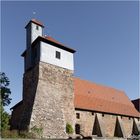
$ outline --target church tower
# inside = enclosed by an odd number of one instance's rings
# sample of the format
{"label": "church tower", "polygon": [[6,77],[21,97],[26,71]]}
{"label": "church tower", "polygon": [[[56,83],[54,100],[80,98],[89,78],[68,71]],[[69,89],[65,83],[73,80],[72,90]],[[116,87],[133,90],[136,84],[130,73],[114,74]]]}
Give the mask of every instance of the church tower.
{"label": "church tower", "polygon": [[23,111],[21,115],[21,118],[19,122],[19,129],[23,130],[35,128],[41,128],[43,137],[48,138],[67,138],[66,129],[66,125],[67,123],[71,124],[74,129],[75,120],[74,97],[73,73],[74,71],[74,54],[75,50],[69,48],[55,40],[51,37],[47,36],[43,36],[43,28],[44,28],[43,24],[33,18],[26,26],[27,46],[25,50],[22,55],[24,58],[24,66],[23,89]]}

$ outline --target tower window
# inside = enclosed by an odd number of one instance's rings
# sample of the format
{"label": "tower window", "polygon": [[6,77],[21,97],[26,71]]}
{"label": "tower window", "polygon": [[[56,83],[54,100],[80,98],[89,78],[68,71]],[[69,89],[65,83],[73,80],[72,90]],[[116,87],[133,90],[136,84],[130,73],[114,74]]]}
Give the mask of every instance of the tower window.
{"label": "tower window", "polygon": [[75,130],[76,134],[80,134],[80,125],[78,124],[75,125]]}
{"label": "tower window", "polygon": [[56,52],[56,58],[59,59],[61,58],[61,53],[57,51]]}
{"label": "tower window", "polygon": [[37,24],[36,26],[36,30],[39,30],[39,26]]}
{"label": "tower window", "polygon": [[79,119],[80,119],[80,113],[76,113],[76,118]]}

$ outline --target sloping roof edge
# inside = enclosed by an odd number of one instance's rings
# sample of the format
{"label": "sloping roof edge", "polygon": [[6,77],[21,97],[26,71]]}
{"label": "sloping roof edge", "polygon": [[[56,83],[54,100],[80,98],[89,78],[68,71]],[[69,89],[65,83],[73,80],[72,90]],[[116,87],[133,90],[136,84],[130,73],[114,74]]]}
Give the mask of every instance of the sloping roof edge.
{"label": "sloping roof edge", "polygon": [[102,113],[112,115],[118,115],[128,117],[135,117],[140,118],[140,113],[139,116],[135,115],[137,116],[129,115],[121,114],[117,113],[113,113],[102,111],[94,110],[90,109],[82,108],[75,107],[75,110],[87,111],[91,112]]}
{"label": "sloping roof edge", "polygon": [[10,109],[10,110],[14,109],[23,104],[23,100],[22,100],[19,102],[11,108]]}
{"label": "sloping roof edge", "polygon": [[35,19],[31,19],[27,24],[25,27],[26,29],[27,27],[31,22],[36,24],[44,28],[44,25],[39,21]]}
{"label": "sloping roof edge", "polygon": [[[44,42],[59,48],[70,52],[73,53],[75,53],[77,51],[71,48],[67,47],[64,45],[60,43],[54,39],[50,37],[38,36],[34,41],[31,46],[33,47],[40,41]],[[27,49],[20,55],[23,57],[26,55],[26,51]]]}
{"label": "sloping roof edge", "polygon": [[63,45],[53,40],[51,40],[48,38],[42,36],[38,36],[32,44],[33,47],[38,41],[42,41],[46,43],[50,44],[59,48],[63,49],[72,53],[75,53],[77,51],[73,49],[65,46],[66,45]]}
{"label": "sloping roof edge", "polygon": [[134,105],[133,105],[128,97],[123,91],[109,87],[94,83],[91,82],[86,80],[82,80],[79,78],[74,77],[74,96],[75,94],[74,100],[74,104],[75,108],[77,108],[85,110],[91,110],[100,112],[104,112],[108,114],[117,114],[121,115],[126,116],[140,117],[140,113],[135,109]]}

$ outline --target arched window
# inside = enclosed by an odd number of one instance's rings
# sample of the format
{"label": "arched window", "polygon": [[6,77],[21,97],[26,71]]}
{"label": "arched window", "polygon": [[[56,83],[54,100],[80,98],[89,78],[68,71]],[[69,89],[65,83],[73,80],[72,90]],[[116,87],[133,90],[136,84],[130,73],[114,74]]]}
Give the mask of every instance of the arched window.
{"label": "arched window", "polygon": [[76,124],[75,127],[76,134],[80,134],[80,125],[78,124]]}

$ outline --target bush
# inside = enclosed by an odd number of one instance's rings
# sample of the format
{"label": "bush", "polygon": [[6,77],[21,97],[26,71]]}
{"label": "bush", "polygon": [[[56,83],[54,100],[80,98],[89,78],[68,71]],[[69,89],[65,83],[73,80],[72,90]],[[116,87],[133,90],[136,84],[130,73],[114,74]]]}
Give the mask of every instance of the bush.
{"label": "bush", "polygon": [[67,123],[66,126],[66,133],[71,134],[74,132],[73,127],[72,128],[71,124]]}
{"label": "bush", "polygon": [[24,131],[18,132],[18,130],[2,130],[1,133],[1,137],[4,138],[32,138],[32,139],[36,138],[34,134],[30,132]]}
{"label": "bush", "polygon": [[34,134],[31,132],[22,131],[21,133],[20,131],[19,137],[22,138],[28,138],[31,139],[29,138],[34,139],[36,138],[35,134]]}
{"label": "bush", "polygon": [[2,130],[1,133],[1,137],[4,138],[19,138],[18,131],[16,130],[11,130],[13,131],[7,130]]}
{"label": "bush", "polygon": [[31,133],[35,135],[36,137],[41,138],[42,137],[43,129],[43,128],[35,126],[31,128]]}
{"label": "bush", "polygon": [[1,112],[0,110],[1,118],[1,130],[8,130],[10,128],[9,121],[10,119],[10,115],[6,112],[4,110],[2,106],[1,107]]}

